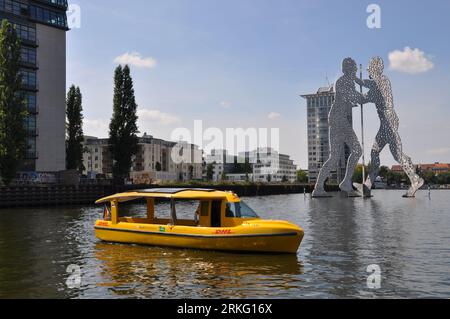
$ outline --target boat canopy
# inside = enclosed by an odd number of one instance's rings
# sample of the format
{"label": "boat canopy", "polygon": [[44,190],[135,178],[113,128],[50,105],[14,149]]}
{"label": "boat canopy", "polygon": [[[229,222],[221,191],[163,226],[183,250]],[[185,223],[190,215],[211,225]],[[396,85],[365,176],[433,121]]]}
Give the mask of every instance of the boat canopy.
{"label": "boat canopy", "polygon": [[121,203],[136,200],[142,198],[156,198],[193,200],[208,199],[226,199],[231,202],[238,202],[240,201],[237,195],[232,192],[219,191],[211,189],[179,188],[155,188],[153,189],[149,189],[130,191],[109,196],[98,200],[95,204],[100,204],[115,201]]}

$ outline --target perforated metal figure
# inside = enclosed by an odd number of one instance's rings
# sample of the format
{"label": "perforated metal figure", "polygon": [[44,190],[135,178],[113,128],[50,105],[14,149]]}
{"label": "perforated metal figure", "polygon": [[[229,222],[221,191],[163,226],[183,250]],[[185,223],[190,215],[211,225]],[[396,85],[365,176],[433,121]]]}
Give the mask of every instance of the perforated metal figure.
{"label": "perforated metal figure", "polygon": [[384,61],[379,57],[374,57],[370,62],[368,69],[370,80],[364,80],[363,85],[369,89],[368,96],[368,102],[375,103],[380,120],[381,125],[374,144],[371,155],[371,169],[369,177],[364,185],[370,190],[373,183],[378,175],[380,168],[380,154],[385,147],[389,144],[390,150],[395,160],[401,165],[411,182],[411,187],[403,197],[414,197],[418,189],[423,186],[424,180],[417,175],[411,159],[403,151],[402,142],[399,133],[399,119],[394,109],[394,100],[390,81],[387,76],[383,75],[384,67]]}
{"label": "perforated metal figure", "polygon": [[358,70],[356,62],[352,58],[347,58],[343,60],[342,68],[344,75],[337,80],[335,87],[336,96],[335,101],[329,113],[329,131],[330,153],[328,161],[324,164],[319,173],[315,189],[312,193],[313,197],[329,197],[324,188],[325,181],[330,174],[331,170],[336,168],[339,160],[340,154],[343,150],[343,146],[347,145],[350,151],[345,178],[340,185],[340,189],[348,194],[348,196],[359,196],[359,194],[353,190],[352,179],[356,166],[362,154],[362,148],[354,131],[351,120],[350,121],[353,108],[366,101],[364,96],[356,90],[355,85]]}

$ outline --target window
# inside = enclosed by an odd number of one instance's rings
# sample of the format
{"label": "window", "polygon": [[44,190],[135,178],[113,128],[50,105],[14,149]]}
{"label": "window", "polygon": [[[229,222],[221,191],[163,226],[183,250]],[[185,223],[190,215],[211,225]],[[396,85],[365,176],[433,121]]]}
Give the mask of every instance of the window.
{"label": "window", "polygon": [[208,216],[209,214],[209,202],[201,202],[201,216]]}
{"label": "window", "polygon": [[35,93],[26,93],[25,96],[25,105],[28,112],[33,114],[37,112],[37,108],[36,95]]}
{"label": "window", "polygon": [[29,115],[26,119],[24,123],[28,135],[33,136],[36,134],[37,127],[36,124],[36,116],[34,115]]}
{"label": "window", "polygon": [[242,202],[232,203],[227,203],[226,210],[226,217],[235,218],[259,218],[257,214],[245,203],[241,201]]}
{"label": "window", "polygon": [[22,85],[32,88],[36,88],[36,73],[35,71],[27,70],[21,70],[22,78]]}
{"label": "window", "polygon": [[30,64],[35,65],[36,65],[36,48],[31,48],[23,47],[21,50],[21,62]]}
{"label": "window", "polygon": [[42,8],[38,6],[31,5],[30,8],[30,14],[31,18],[40,22],[41,22],[53,25],[58,27],[67,28],[67,20],[66,13],[64,12],[58,12],[51,10]]}
{"label": "window", "polygon": [[16,1],[8,0],[0,0],[0,10],[17,15],[22,15],[20,14],[26,15],[28,11],[27,6]]}
{"label": "window", "polygon": [[34,27],[32,27],[24,25],[19,24],[15,24],[17,34],[21,40],[29,41],[34,43],[36,40],[36,31]]}
{"label": "window", "polygon": [[28,147],[26,157],[26,159],[35,159],[36,157],[36,139],[34,138],[29,138],[27,141]]}

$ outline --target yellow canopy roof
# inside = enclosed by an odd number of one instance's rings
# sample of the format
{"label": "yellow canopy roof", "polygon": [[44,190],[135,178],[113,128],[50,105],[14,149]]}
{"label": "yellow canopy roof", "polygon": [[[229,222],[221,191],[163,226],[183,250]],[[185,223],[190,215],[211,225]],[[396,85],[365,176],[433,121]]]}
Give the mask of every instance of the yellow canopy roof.
{"label": "yellow canopy roof", "polygon": [[109,196],[98,200],[95,204],[100,204],[110,202],[116,200],[119,202],[125,202],[135,200],[141,198],[155,198],[178,199],[191,199],[195,200],[204,199],[226,199],[231,202],[235,202],[239,201],[239,197],[235,194],[231,192],[220,191],[209,189],[196,189],[180,188],[172,189],[166,188],[168,189],[153,189],[139,190],[121,193]]}

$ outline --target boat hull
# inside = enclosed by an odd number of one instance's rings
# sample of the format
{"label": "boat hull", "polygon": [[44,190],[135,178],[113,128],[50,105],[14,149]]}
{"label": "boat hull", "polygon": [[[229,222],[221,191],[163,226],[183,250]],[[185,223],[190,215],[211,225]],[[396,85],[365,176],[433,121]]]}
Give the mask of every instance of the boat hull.
{"label": "boat hull", "polygon": [[120,223],[116,225],[96,225],[95,230],[97,238],[103,241],[109,242],[135,244],[169,247],[208,250],[265,253],[296,253],[300,245],[303,238],[303,230],[293,225],[269,229],[252,225],[248,227],[242,226],[234,228],[212,228],[178,227],[158,225],[148,225],[126,224]]}

